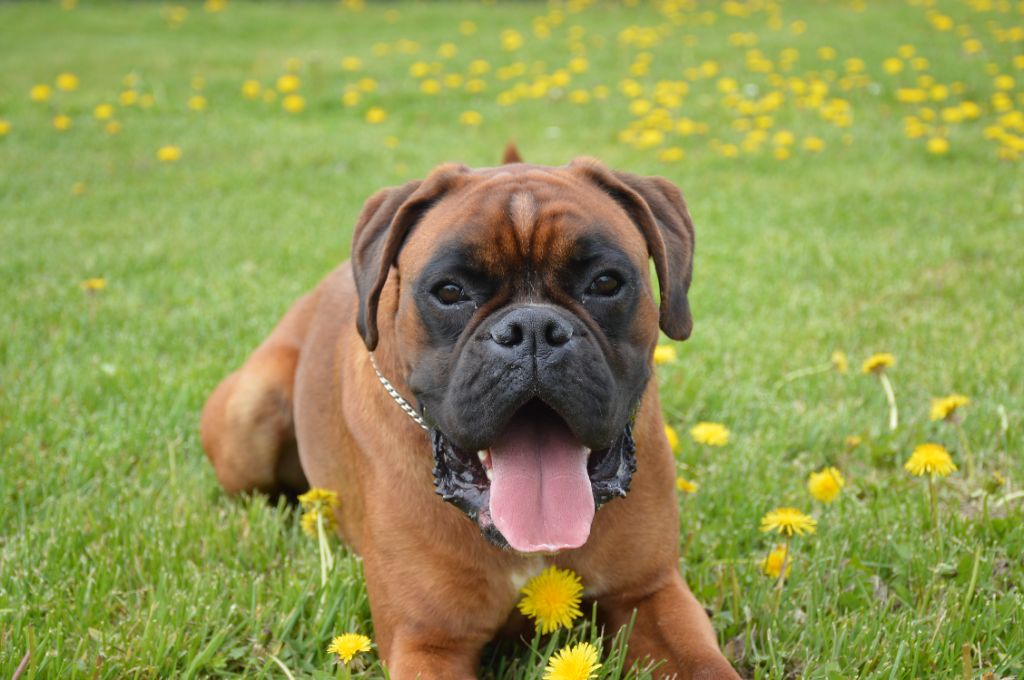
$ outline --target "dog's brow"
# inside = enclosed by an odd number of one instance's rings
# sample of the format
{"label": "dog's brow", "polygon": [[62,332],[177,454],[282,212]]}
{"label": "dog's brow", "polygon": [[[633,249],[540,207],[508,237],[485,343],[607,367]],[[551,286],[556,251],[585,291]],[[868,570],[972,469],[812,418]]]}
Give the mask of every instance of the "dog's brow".
{"label": "dog's brow", "polygon": [[537,207],[535,197],[529,191],[518,191],[512,195],[509,202],[508,211],[517,234],[517,238],[522,245],[529,242],[530,233],[537,219]]}

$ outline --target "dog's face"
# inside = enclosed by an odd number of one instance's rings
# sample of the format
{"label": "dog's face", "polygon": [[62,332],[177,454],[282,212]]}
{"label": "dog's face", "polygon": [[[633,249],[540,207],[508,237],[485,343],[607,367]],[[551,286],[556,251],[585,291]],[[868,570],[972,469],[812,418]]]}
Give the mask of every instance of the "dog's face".
{"label": "dog's face", "polygon": [[[474,519],[491,541],[524,552],[550,552],[585,544],[597,505],[627,492],[635,461],[630,425],[651,373],[651,358],[660,324],[677,337],[686,337],[690,325],[684,290],[688,286],[693,236],[681,197],[661,180],[616,176],[591,160],[560,168],[514,165],[475,171],[450,166],[440,168],[406,197],[378,239],[369,270],[379,277],[385,266],[397,265],[398,297],[392,305],[394,344],[408,373],[407,382],[432,430],[438,491]],[[376,344],[376,327],[369,317],[373,288],[360,284],[361,328],[369,346]],[[653,253],[662,283],[661,315],[651,289],[648,261]],[[360,282],[359,236],[357,231],[354,264]],[[670,267],[679,284],[666,279]]]}

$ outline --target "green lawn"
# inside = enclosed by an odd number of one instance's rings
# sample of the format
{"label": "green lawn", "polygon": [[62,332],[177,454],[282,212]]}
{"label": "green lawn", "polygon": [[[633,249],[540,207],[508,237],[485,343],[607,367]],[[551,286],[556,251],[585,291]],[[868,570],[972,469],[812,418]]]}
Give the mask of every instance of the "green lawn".
{"label": "green lawn", "polygon": [[[370,5],[230,3],[223,12],[84,0],[70,12],[56,3],[0,4],[0,237],[0,677],[10,677],[29,650],[24,677],[284,676],[272,654],[297,677],[342,676],[326,649],[332,634],[373,631],[358,561],[339,546],[336,571],[321,591],[317,551],[287,507],[224,497],[200,449],[196,424],[205,395],[262,339],[286,308],[348,253],[352,225],[363,200],[380,187],[422,176],[442,160],[493,165],[510,137],[530,162],[559,164],[586,153],[622,170],[667,176],[683,187],[697,226],[693,336],[659,372],[667,420],[681,433],[680,473],[700,486],[681,500],[685,576],[712,613],[722,644],[744,675],[761,678],[940,677],[1024,677],[1024,360],[1024,114],[1024,6],[1007,0],[832,2],[690,2],[649,4],[433,3]],[[758,566],[775,541],[757,528],[765,511],[790,504],[817,517],[818,533],[794,540],[794,564],[776,615],[774,582]],[[592,633],[582,628],[491,655],[486,677],[539,679],[551,649]],[[926,482],[902,469],[913,448],[926,440],[946,444],[961,470],[937,482],[940,531],[931,530]],[[956,391],[971,396],[962,427],[978,463],[973,481],[954,425],[929,421],[929,399]],[[891,351],[900,427],[890,433],[880,381],[859,371],[863,358]],[[809,497],[806,476],[827,464],[840,468],[848,484],[830,506]],[[305,110],[293,114],[262,98],[291,69]],[[724,448],[699,447],[686,434],[697,421],[722,422],[732,433]],[[109,102],[121,131],[109,135],[93,108]],[[827,366],[836,348],[851,356],[847,376]],[[182,152],[177,162],[158,162],[157,150],[170,144]],[[367,678],[382,675],[375,653],[363,656]],[[64,71],[78,77],[73,92],[54,86]],[[29,98],[37,83],[54,88],[46,102]],[[103,277],[106,288],[88,294],[81,282]],[[57,114],[71,116],[70,130],[53,129]],[[379,124],[365,120],[373,106],[384,112]],[[436,80],[437,94],[422,92],[423,80]],[[205,112],[187,106],[201,94]]]}

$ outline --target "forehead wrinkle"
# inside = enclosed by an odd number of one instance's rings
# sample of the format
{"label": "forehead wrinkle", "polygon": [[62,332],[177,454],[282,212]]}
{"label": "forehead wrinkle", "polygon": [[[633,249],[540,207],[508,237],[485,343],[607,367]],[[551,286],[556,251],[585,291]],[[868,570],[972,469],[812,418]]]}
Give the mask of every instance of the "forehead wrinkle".
{"label": "forehead wrinkle", "polygon": [[513,193],[508,203],[507,211],[512,224],[515,235],[520,247],[520,252],[529,252],[532,233],[537,220],[537,204],[533,194],[527,190],[521,189]]}

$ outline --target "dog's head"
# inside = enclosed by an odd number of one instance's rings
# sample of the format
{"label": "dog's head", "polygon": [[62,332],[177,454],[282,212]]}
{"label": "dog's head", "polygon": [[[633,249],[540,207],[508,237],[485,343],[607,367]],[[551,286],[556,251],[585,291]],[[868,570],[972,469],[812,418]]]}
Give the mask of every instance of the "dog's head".
{"label": "dog's head", "polygon": [[[651,374],[652,354],[660,328],[673,339],[687,338],[692,325],[688,302],[694,240],[692,224],[680,191],[665,179],[612,172],[595,160],[584,158],[558,168],[516,164],[474,171],[459,165],[441,165],[424,180],[379,192],[367,202],[356,228],[352,261],[359,297],[358,329],[370,351],[379,344],[378,315],[388,314],[389,337],[433,438],[437,492],[471,516],[493,542],[523,552],[549,552],[585,544],[597,505],[627,493],[635,462],[631,422]],[[649,259],[654,261],[661,294],[657,306],[649,275]],[[390,275],[396,294],[382,306],[381,296]]]}

